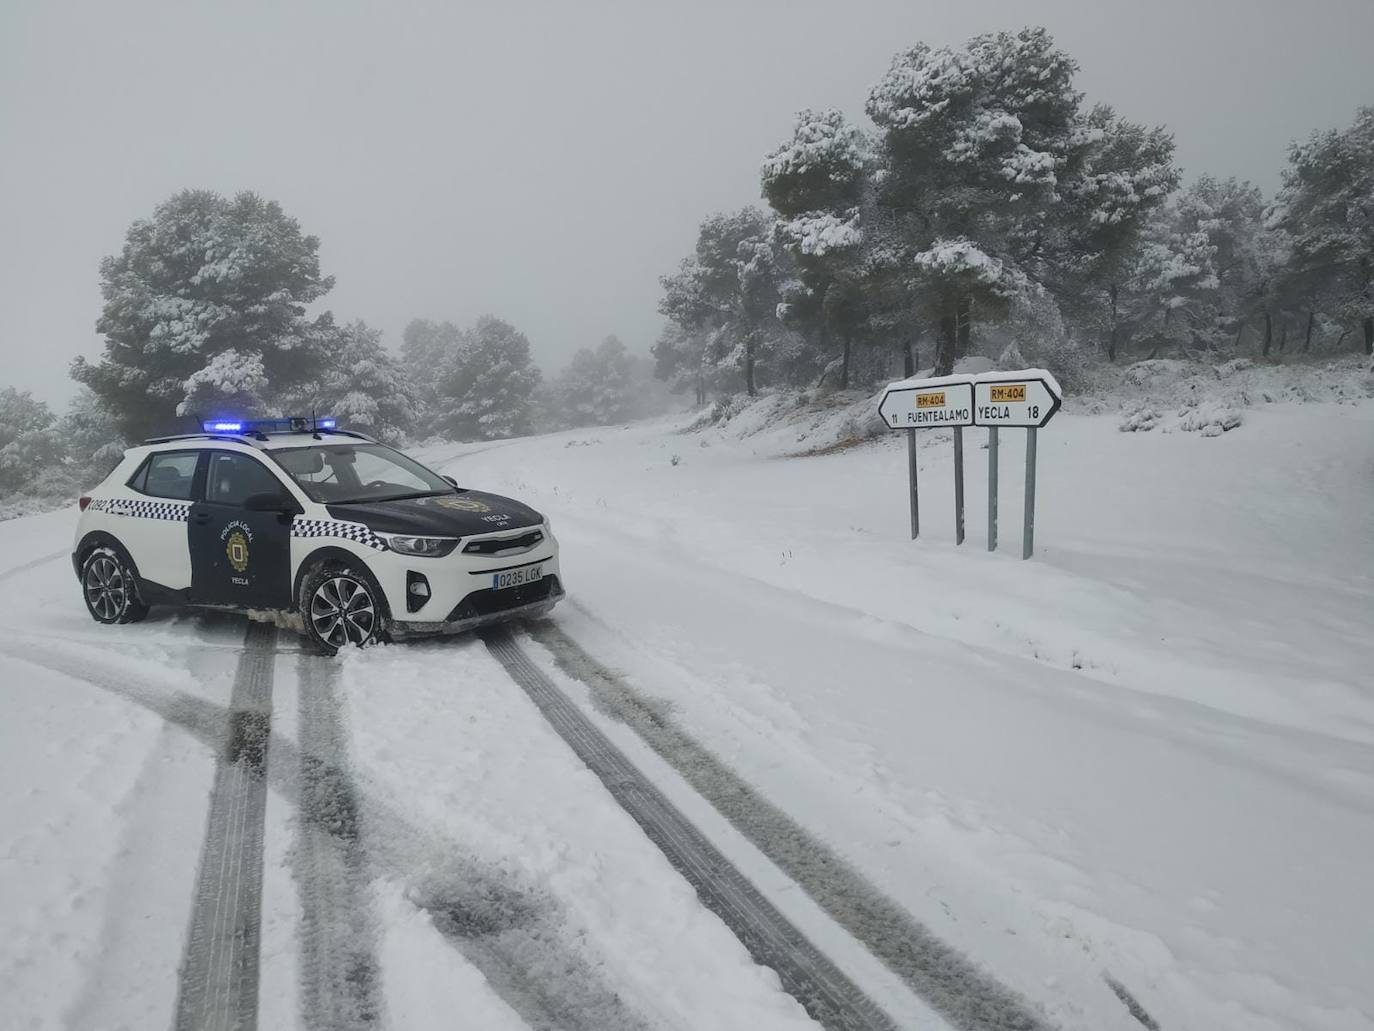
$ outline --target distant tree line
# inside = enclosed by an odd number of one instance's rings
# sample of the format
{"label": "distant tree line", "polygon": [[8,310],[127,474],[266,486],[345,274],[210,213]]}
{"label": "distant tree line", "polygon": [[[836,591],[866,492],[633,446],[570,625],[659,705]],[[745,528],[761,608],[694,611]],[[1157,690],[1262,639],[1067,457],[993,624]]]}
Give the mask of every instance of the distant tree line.
{"label": "distant tree line", "polygon": [[870,125],[857,127],[836,111],[801,111],[791,137],[763,159],[760,184],[767,204],[704,219],[693,251],[663,282],[660,310],[669,322],[653,349],[659,375],[703,402],[710,393],[757,392],[762,385],[852,385],[929,367],[944,375],[976,345],[1017,343],[1024,357],[1066,371],[1098,356],[1184,356],[1252,351],[1262,355],[1357,346],[1374,355],[1374,109],[1361,109],[1353,125],[1293,145],[1275,198],[1240,180],[1201,178],[1182,188],[1169,132],[1128,122],[1106,105],[1088,106],[1073,84],[1077,65],[1042,28],[977,36],[961,48],[915,46],[899,53],[866,98]]}
{"label": "distant tree line", "polygon": [[176,194],[128,229],[123,249],[99,265],[104,304],[97,325],[106,342],[98,361],[76,358],[70,373],[83,387],[63,419],[25,391],[0,390],[0,515],[14,513],[4,503],[15,497],[59,499],[99,480],[118,460],[124,447],[151,435],[196,427],[198,420],[216,417],[320,413],[386,442],[435,436],[458,440],[485,440],[572,427],[610,424],[643,415],[665,389],[654,378],[651,360],[632,356],[616,337],[575,353],[567,367],[547,380],[531,358],[529,340],[510,323],[485,315],[467,328],[417,318],[406,327],[398,354],[387,349],[380,331],[359,320],[339,325],[331,312],[309,312],[335,283],[320,271],[317,240],[276,204],[246,192],[229,199],[210,191],[189,190]]}

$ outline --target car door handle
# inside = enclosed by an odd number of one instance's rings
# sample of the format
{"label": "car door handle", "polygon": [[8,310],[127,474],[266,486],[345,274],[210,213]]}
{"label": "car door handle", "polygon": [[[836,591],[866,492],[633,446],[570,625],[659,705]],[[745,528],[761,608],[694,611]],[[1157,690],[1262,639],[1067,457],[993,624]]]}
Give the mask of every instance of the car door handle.
{"label": "car door handle", "polygon": [[201,526],[208,525],[211,520],[211,515],[208,513],[197,513],[194,518],[195,524]]}
{"label": "car door handle", "polygon": [[113,516],[127,516],[131,514],[129,508],[117,502],[111,504],[108,511]]}

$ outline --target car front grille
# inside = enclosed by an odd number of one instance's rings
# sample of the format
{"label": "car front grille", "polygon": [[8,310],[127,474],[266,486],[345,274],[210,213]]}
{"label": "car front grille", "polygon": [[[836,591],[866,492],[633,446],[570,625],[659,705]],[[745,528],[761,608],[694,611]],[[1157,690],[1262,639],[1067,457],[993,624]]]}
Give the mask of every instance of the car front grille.
{"label": "car front grille", "polygon": [[485,538],[469,541],[463,548],[463,554],[495,556],[516,553],[529,550],[545,540],[545,536],[542,530],[537,529],[518,536],[499,538]]}
{"label": "car front grille", "polygon": [[555,593],[559,579],[553,575],[548,575],[537,581],[517,587],[500,590],[483,589],[472,592],[463,599],[448,616],[446,622],[456,622],[507,611],[546,600]]}

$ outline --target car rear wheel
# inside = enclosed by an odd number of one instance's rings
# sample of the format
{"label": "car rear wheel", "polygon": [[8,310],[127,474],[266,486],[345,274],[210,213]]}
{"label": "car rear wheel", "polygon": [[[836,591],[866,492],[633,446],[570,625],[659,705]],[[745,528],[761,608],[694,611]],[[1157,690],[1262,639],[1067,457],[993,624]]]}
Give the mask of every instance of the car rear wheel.
{"label": "car rear wheel", "polygon": [[138,597],[135,578],[125,562],[116,551],[108,547],[100,547],[92,551],[83,563],[81,581],[85,603],[93,619],[102,624],[126,624],[142,620],[148,614],[148,607]]}
{"label": "car rear wheel", "polygon": [[324,654],[332,655],[349,646],[366,647],[384,638],[388,622],[384,599],[371,576],[346,564],[334,564],[315,568],[306,577],[301,588],[300,611],[307,638]]}

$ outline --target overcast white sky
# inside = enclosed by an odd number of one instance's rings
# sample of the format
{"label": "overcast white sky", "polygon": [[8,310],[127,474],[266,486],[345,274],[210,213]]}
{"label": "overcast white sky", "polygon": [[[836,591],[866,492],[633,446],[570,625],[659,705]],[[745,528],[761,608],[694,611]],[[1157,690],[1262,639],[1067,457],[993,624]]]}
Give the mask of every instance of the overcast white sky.
{"label": "overcast white sky", "polygon": [[1186,174],[1240,175],[1274,189],[1288,141],[1313,129],[1347,124],[1360,104],[1374,104],[1374,0],[962,0],[780,0],[776,2],[346,3],[51,2],[3,0],[0,20],[0,380],[58,404],[71,395],[65,367],[76,353],[99,354],[97,262],[120,248],[126,226],[180,188],[252,189],[278,202],[321,240],[322,265],[339,283],[325,301],[341,320],[360,317],[383,329],[393,347],[412,316],[467,320],[491,311],[523,329],[546,368],[614,331],[635,349],[647,349],[659,328],[657,279],[689,251],[704,213],[757,201],[760,158],[787,135],[796,109],[836,105],[858,117],[866,91],[897,50],[918,40],[955,44],[978,32],[1044,23],[1081,65],[1079,87],[1133,119],[1172,127]]}

